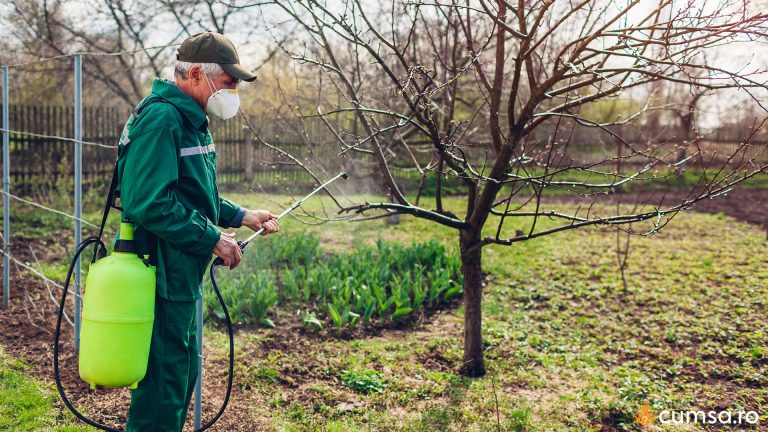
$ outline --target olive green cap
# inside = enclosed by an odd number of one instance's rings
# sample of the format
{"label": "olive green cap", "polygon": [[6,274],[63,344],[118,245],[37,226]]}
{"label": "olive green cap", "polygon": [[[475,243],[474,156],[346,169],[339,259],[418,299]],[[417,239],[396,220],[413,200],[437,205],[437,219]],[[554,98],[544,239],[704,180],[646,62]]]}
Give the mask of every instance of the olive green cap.
{"label": "olive green cap", "polygon": [[240,58],[234,45],[231,41],[221,34],[208,31],[195,34],[187,38],[177,50],[177,60],[182,61],[196,63],[217,63],[230,75],[241,80],[250,82],[256,79],[256,75],[238,63]]}

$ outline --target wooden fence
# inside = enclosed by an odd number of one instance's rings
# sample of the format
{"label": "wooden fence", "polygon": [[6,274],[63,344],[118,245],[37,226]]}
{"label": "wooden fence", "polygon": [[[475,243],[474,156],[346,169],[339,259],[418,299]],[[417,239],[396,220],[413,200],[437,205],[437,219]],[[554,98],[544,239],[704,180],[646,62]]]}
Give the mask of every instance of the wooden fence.
{"label": "wooden fence", "polygon": [[[10,132],[10,159],[11,179],[14,184],[24,185],[41,182],[54,182],[72,176],[74,142],[65,140],[38,136],[37,135],[66,137],[70,138],[74,136],[74,111],[72,107],[12,105],[9,112],[10,120],[10,129],[31,134]],[[114,108],[95,108],[83,107],[83,140],[111,145],[116,145],[121,127],[120,123],[126,116]],[[115,149],[83,145],[83,180],[88,181],[102,178],[111,172],[116,153]]]}
{"label": "wooden fence", "polygon": [[[72,107],[12,105],[10,109],[10,129],[34,134],[10,133],[11,178],[14,192],[25,192],[49,188],[62,180],[72,180],[74,147],[74,142],[50,137],[74,137],[74,111]],[[313,181],[304,170],[279,153],[262,145],[254,144],[242,122],[234,120],[226,121],[212,119],[210,127],[216,143],[219,181],[223,187],[255,183],[267,189],[278,189],[287,185],[293,186],[312,185]],[[341,150],[332,132],[318,119],[307,121],[276,119],[261,120],[254,118],[249,120],[258,131],[260,136],[303,162],[312,160],[337,161]],[[83,107],[83,141],[114,146],[130,113],[113,108]],[[594,129],[575,131],[568,146],[569,157],[582,162],[615,157],[619,144],[609,139],[596,142]],[[101,183],[108,181],[116,155],[116,149],[90,145],[83,145],[83,179],[86,184],[90,182]],[[727,154],[737,148],[748,132],[732,127],[719,129],[706,137],[707,146],[718,150],[719,154]],[[400,168],[410,165],[408,160],[392,162],[396,177],[407,182],[415,181],[418,173],[414,169]],[[347,167],[372,163],[372,158],[348,151],[345,155]],[[644,139],[642,127],[618,132],[638,142]],[[331,123],[336,130],[352,130],[351,120],[337,117]],[[656,142],[670,141],[674,145],[674,130],[669,137],[655,137]],[[430,156],[427,150],[416,155],[425,164]],[[763,151],[757,160],[768,163],[768,152]],[[758,144],[765,144],[765,133],[759,137]],[[547,137],[543,136],[539,139],[546,143]],[[763,149],[756,144],[755,151]]]}
{"label": "wooden fence", "polygon": [[[62,180],[73,179],[74,133],[74,107],[15,105],[10,106],[10,129],[18,132],[10,132],[10,143],[11,179],[14,190],[26,192],[48,187]],[[298,166],[291,164],[289,159],[262,145],[255,145],[246,128],[238,121],[224,121],[212,119],[210,126],[216,145],[218,159],[217,166],[219,182],[224,186],[240,184],[245,181],[256,182],[268,188],[287,183],[312,183],[312,179]],[[83,107],[83,183],[108,181],[117,153],[117,149],[97,145],[116,146],[121,132],[130,112],[113,108]],[[311,130],[303,130],[298,124],[292,125],[273,121],[260,123],[257,119],[251,119],[251,123],[271,142],[287,153],[303,158],[307,157],[310,150],[302,136],[316,144],[332,137],[322,134],[316,122],[309,122]],[[313,145],[311,150],[313,157],[337,157],[338,146]]]}

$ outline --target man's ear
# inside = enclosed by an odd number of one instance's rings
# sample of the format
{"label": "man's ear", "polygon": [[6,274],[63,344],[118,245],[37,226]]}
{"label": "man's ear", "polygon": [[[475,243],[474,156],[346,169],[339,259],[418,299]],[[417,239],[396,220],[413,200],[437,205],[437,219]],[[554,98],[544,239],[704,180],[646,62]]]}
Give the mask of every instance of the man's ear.
{"label": "man's ear", "polygon": [[188,79],[191,80],[192,84],[196,86],[200,84],[204,78],[204,74],[200,66],[195,65],[190,68],[188,74]]}

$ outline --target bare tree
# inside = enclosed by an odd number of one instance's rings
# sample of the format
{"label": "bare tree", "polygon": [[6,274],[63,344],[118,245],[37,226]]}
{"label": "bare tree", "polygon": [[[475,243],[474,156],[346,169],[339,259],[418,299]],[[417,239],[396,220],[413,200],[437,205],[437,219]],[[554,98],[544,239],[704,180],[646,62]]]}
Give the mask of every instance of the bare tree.
{"label": "bare tree", "polygon": [[[194,1],[100,0],[83,0],[77,9],[66,9],[61,0],[11,0],[8,16],[0,17],[0,22],[14,29],[13,35],[16,61],[20,63],[77,52],[106,53],[125,52],[117,56],[88,56],[84,58],[83,73],[88,79],[93,91],[85,96],[104,98],[93,103],[108,104],[117,102],[132,107],[145,95],[150,79],[161,75],[161,71],[175,61],[174,51],[184,38],[194,33],[205,30],[227,33],[234,21],[239,28],[245,28],[248,35],[258,31],[258,26],[243,25],[242,19],[248,14],[241,9],[212,1],[198,2]],[[47,76],[55,76],[57,83],[46,89],[46,94],[50,94],[71,76],[71,64],[51,62],[36,69],[44,68]],[[151,35],[160,42],[150,45]]]}
{"label": "bare tree", "polygon": [[[628,213],[625,206],[598,206],[597,197],[622,185],[659,183],[679,174],[676,145],[622,136],[622,132],[659,107],[651,105],[650,90],[657,82],[677,83],[699,93],[734,89],[757,100],[764,95],[764,71],[749,65],[724,66],[707,63],[703,53],[764,38],[767,15],[740,1],[697,2],[664,0],[652,2],[459,0],[365,2],[358,1],[277,0],[273,5],[259,5],[266,20],[298,22],[304,37],[300,44],[282,44],[294,60],[317,71],[324,96],[312,113],[297,112],[303,119],[322,118],[344,155],[354,154],[375,159],[374,175],[387,185],[386,200],[339,205],[341,213],[367,218],[406,213],[457,230],[464,281],[464,374],[477,377],[485,373],[482,338],[482,249],[489,245],[509,245],[552,234],[585,227],[606,227],[641,236],[657,232],[679,212],[693,206],[697,201],[727,193],[733,186],[767,168],[739,149],[723,157],[701,147],[684,159],[698,161],[705,173],[682,201],[664,205],[662,193],[646,203],[636,203]],[[574,130],[588,128],[594,137],[604,136],[622,149],[595,160],[573,158],[569,144]],[[602,122],[581,114],[581,110],[617,98],[632,98],[637,108]],[[464,210],[458,215],[443,207],[441,182],[456,177],[466,192]],[[393,165],[409,161],[422,178],[416,193],[406,194],[393,173]],[[576,211],[561,210],[542,197],[548,189],[568,189],[579,201]],[[437,184],[434,209],[418,205],[426,178]],[[354,115],[357,128],[340,130],[325,118],[346,113]],[[274,149],[268,138],[255,133],[257,141]],[[294,160],[316,177],[316,171],[305,162]],[[327,106],[332,94],[337,94],[337,106]],[[619,160],[628,168],[620,171],[614,168]],[[648,229],[635,229],[646,220]]]}

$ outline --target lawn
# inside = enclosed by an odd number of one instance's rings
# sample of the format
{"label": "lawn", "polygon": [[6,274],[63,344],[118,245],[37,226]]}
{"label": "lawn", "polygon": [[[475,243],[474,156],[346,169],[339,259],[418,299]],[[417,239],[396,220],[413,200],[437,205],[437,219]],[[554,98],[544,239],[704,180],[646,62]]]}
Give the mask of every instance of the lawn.
{"label": "lawn", "polygon": [[72,432],[89,430],[79,425],[76,425],[72,416],[62,414],[58,409],[54,408],[54,402],[58,396],[53,386],[44,385],[38,380],[25,375],[27,367],[21,360],[9,358],[0,348],[0,431],[45,431]]}
{"label": "lawn", "polygon": [[[270,316],[277,328],[243,327],[236,336],[237,382],[234,400],[222,423],[263,431],[565,431],[640,430],[634,419],[641,405],[649,405],[654,413],[665,409],[704,410],[753,410],[761,414],[758,430],[765,429],[768,399],[768,324],[765,319],[768,285],[768,247],[763,230],[720,215],[689,213],[680,215],[658,235],[631,240],[626,292],[616,267],[616,235],[609,230],[591,229],[567,232],[505,247],[495,246],[484,248],[483,265],[488,274],[484,302],[484,336],[488,374],[479,380],[458,376],[462,352],[462,308],[441,312],[407,327],[372,332],[361,337],[334,337],[328,329],[315,333],[302,330],[298,312],[279,307]],[[258,254],[260,241],[280,241],[280,236],[306,232],[317,236],[326,253],[341,253],[361,242],[372,244],[378,239],[407,244],[436,238],[455,254],[457,243],[456,232],[423,220],[403,216],[400,225],[387,225],[384,221],[303,223],[290,216],[281,221],[281,234],[255,240],[244,253]],[[218,325],[206,327],[206,386],[220,385],[226,354],[226,338]],[[280,211],[291,198],[232,193],[229,197],[250,207]],[[311,210],[332,209],[332,203],[326,197],[305,204]],[[504,227],[507,234],[528,227],[531,220],[519,220]],[[463,201],[449,197],[446,206],[459,213]],[[35,417],[52,418],[48,407]],[[55,264],[48,268],[56,276],[60,271]],[[705,430],[690,425],[677,430]],[[538,226],[545,227],[553,222],[541,220]],[[37,430],[35,425],[13,430]],[[1,397],[6,398],[9,386],[4,386]]]}

